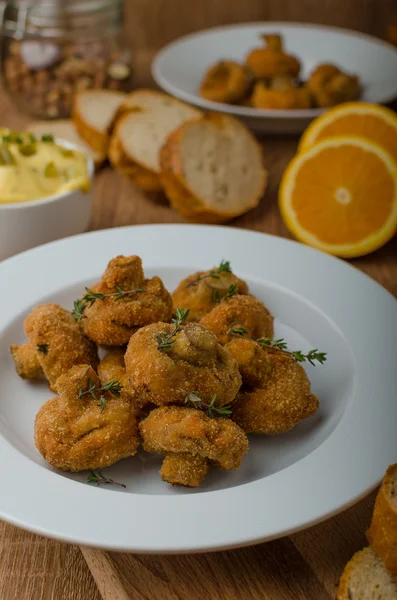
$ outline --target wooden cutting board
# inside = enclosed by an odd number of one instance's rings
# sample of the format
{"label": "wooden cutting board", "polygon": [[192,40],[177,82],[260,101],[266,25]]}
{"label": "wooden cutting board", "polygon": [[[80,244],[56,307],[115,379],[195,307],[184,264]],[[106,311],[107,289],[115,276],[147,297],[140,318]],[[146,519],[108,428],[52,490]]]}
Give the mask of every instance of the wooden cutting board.
{"label": "wooden cutting board", "polygon": [[[83,554],[104,600],[298,600],[330,600],[334,598],[337,584],[344,566],[354,552],[366,545],[364,533],[369,524],[375,495],[371,494],[368,498],[339,516],[313,528],[287,538],[248,548],[202,555],[176,556],[155,556],[108,552],[82,547]],[[242,507],[242,520],[245,513]]]}

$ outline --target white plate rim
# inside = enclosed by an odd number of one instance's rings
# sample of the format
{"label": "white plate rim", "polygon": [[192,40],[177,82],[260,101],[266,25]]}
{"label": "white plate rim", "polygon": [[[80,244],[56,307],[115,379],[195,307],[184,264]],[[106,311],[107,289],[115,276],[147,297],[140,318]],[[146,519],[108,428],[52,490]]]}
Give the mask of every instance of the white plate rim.
{"label": "white plate rim", "polygon": [[[251,22],[236,24],[229,24],[208,28],[182,36],[168,43],[157,52],[151,64],[151,73],[156,83],[166,92],[184,101],[208,111],[222,112],[244,118],[265,119],[285,119],[292,118],[311,119],[325,112],[328,109],[291,109],[287,110],[261,109],[225,104],[207,100],[197,95],[193,95],[177,87],[161,74],[161,63],[167,52],[177,44],[202,37],[209,33],[213,33],[245,28],[260,28],[264,31],[298,28],[307,29],[318,29],[332,33],[342,34],[364,39],[393,51],[397,54],[397,48],[385,40],[380,39],[363,32],[356,31],[351,29],[318,24],[314,24],[302,22],[277,22],[265,21],[263,22]],[[397,97],[397,85],[396,92],[388,96],[380,95],[376,102],[382,104],[387,104]]]}
{"label": "white plate rim", "polygon": [[[34,532],[73,543],[115,550],[145,553],[178,553],[211,551],[253,544],[287,535],[312,525],[346,508],[364,496],[378,484],[386,467],[397,457],[397,439],[387,436],[387,429],[391,430],[390,417],[397,417],[397,407],[383,398],[378,384],[391,388],[397,383],[393,360],[395,345],[389,323],[397,327],[397,303],[393,296],[370,278],[346,263],[301,244],[261,233],[224,227],[183,225],[148,225],[119,228],[88,233],[51,243],[23,253],[0,263],[0,276],[10,284],[15,293],[12,298],[3,295],[0,301],[0,333],[8,322],[39,297],[92,276],[106,252],[109,259],[116,250],[144,253],[147,266],[180,266],[197,268],[217,259],[222,247],[241,273],[250,265],[247,275],[264,277],[262,254],[278,257],[277,263],[270,269],[280,284],[309,299],[334,320],[342,330],[353,351],[358,374],[355,395],[333,435],[313,452],[298,462],[266,478],[233,488],[191,495],[167,496],[134,495],[90,487],[58,475],[31,461],[0,436],[0,472],[2,480],[0,499],[0,518]],[[354,325],[358,310],[356,303],[349,304],[325,285],[313,285],[316,279],[320,282],[326,269],[328,286],[337,277],[345,293],[362,299],[360,324]],[[29,284],[37,286],[29,301],[17,292],[22,289],[26,292],[26,281],[20,277],[21,270],[29,275]],[[369,397],[376,394],[378,406],[366,405],[367,414],[359,410],[358,398]],[[49,282],[48,273],[36,270],[43,262],[54,263]],[[166,251],[158,255],[153,242],[160,236]],[[302,264],[310,275],[311,289],[302,269]],[[377,347],[382,348],[382,360],[376,361]],[[368,330],[371,331],[371,346],[365,345]],[[385,314],[392,317],[391,322],[385,323]],[[280,265],[288,263],[288,274]],[[347,312],[339,312],[343,305]]]}

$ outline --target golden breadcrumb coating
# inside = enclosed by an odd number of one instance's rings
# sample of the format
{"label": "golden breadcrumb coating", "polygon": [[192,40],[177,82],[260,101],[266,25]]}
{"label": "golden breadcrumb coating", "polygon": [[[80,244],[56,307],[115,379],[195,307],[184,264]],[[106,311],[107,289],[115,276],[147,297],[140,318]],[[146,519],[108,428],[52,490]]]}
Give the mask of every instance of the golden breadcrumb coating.
{"label": "golden breadcrumb coating", "polygon": [[269,376],[272,370],[272,362],[268,353],[255,341],[241,337],[233,337],[224,347],[229,351],[237,361],[244,386],[257,387],[264,383]]}
{"label": "golden breadcrumb coating", "polygon": [[182,280],[172,295],[174,309],[179,308],[184,310],[189,309],[188,321],[198,321],[209,312],[217,305],[217,300],[221,299],[227,294],[228,290],[231,285],[236,285],[238,294],[248,294],[248,287],[246,283],[235,276],[232,272],[226,271],[216,273],[216,277],[212,277],[208,274],[218,271],[216,266],[212,270],[195,273]]}
{"label": "golden breadcrumb coating", "polygon": [[80,365],[73,368],[57,380],[57,391],[59,396],[49,400],[40,408],[35,421],[35,444],[45,460],[53,466],[68,471],[105,468],[121,459],[135,454],[139,444],[138,423],[138,412],[134,403],[121,395],[117,397],[108,392],[97,393],[105,398],[106,404],[102,410],[98,400],[87,394],[79,398],[80,390],[87,391],[90,381],[100,387],[99,378],[89,365]]}
{"label": "golden breadcrumb coating", "polygon": [[[58,305],[50,304],[37,305],[26,319],[24,325],[26,334],[29,340],[25,346],[19,346],[17,352],[14,345],[10,348],[19,374],[22,370],[25,375],[34,372],[36,377],[39,373],[38,369],[33,367],[37,366],[32,356],[33,351],[49,384],[51,390],[55,392],[55,383],[58,377],[65,373],[72,367],[79,364],[89,364],[95,369],[98,363],[97,350],[95,344],[87,338],[73,319],[70,312]],[[22,361],[26,358],[26,363]]]}
{"label": "golden breadcrumb coating", "polygon": [[276,51],[281,52],[283,51],[283,40],[281,35],[279,34],[263,34],[262,33],[261,38],[265,44],[266,48]]}
{"label": "golden breadcrumb coating", "polygon": [[130,340],[125,357],[125,363],[130,385],[134,388],[142,401],[151,402],[157,405],[170,404],[183,404],[188,394],[196,392],[204,402],[209,402],[216,394],[216,406],[223,406],[233,401],[241,384],[241,378],[236,361],[229,352],[222,347],[212,333],[197,323],[189,323],[172,338],[174,341],[169,349],[159,350],[160,338],[171,334],[174,329],[172,324],[158,323],[140,329]]}
{"label": "golden breadcrumb coating", "polygon": [[160,471],[161,478],[166,482],[175,485],[181,485],[194,488],[199,486],[204,480],[210,469],[210,464],[207,458],[204,458],[198,455],[188,454],[170,454],[165,456]]}
{"label": "golden breadcrumb coating", "polygon": [[220,61],[209,68],[205,74],[200,86],[200,95],[208,100],[217,102],[234,104],[239,102],[248,94],[252,82],[252,78],[247,68],[234,61]]}
{"label": "golden breadcrumb coating", "polygon": [[246,295],[236,295],[220,303],[209,313],[201,319],[200,323],[212,331],[218,338],[220,344],[226,344],[231,338],[228,332],[232,327],[244,327],[247,331],[247,337],[255,339],[262,337],[273,338],[273,317],[269,311],[261,301],[248,294]]}
{"label": "golden breadcrumb coating", "polygon": [[312,107],[312,99],[311,94],[306,87],[286,86],[284,89],[269,87],[262,81],[258,81],[255,85],[251,98],[252,107],[263,109],[278,109],[282,110],[291,109],[306,109]]}
{"label": "golden breadcrumb coating", "polygon": [[317,410],[319,403],[317,397],[310,392],[310,382],[302,366],[289,355],[273,349],[264,349],[269,355],[272,365],[272,370],[261,386],[250,390],[243,389],[238,395],[232,408],[233,412],[232,419],[237,423],[248,433],[253,433],[271,435],[276,435],[287,432],[302,420],[311,415]]}
{"label": "golden breadcrumb coating", "polygon": [[282,75],[286,75],[296,78],[299,74],[301,66],[299,60],[294,56],[288,55],[281,51],[271,49],[266,47],[264,48],[255,48],[246,56],[246,65],[256,79],[266,79],[276,77]]}
{"label": "golden breadcrumb coating", "polygon": [[[145,450],[152,453],[169,455],[173,456],[166,461],[161,473],[164,478],[171,483],[178,483],[195,487],[205,478],[205,464],[188,456],[208,459],[213,466],[227,470],[237,469],[241,464],[244,456],[248,451],[248,440],[243,430],[230,420],[223,418],[209,418],[202,411],[191,408],[172,406],[154,409],[140,424],[139,428]],[[177,462],[175,455],[182,455],[182,460]]]}
{"label": "golden breadcrumb coating", "polygon": [[358,77],[344,73],[337,67],[331,64],[320,64],[312,72],[307,82],[307,86],[315,100],[317,106],[322,107],[334,106],[340,103],[355,100],[360,95],[360,83]]}
{"label": "golden breadcrumb coating", "polygon": [[10,352],[18,375],[23,379],[37,379],[43,376],[43,371],[37,355],[36,348],[31,341],[20,345],[14,344],[10,346]]}
{"label": "golden breadcrumb coating", "polygon": [[125,351],[124,347],[116,348],[111,348],[108,353],[100,362],[98,368],[98,376],[102,385],[106,385],[110,381],[119,381],[123,387],[121,394],[133,400],[139,404],[141,403],[134,388],[130,386],[128,377],[126,371],[124,359]]}
{"label": "golden breadcrumb coating", "polygon": [[172,315],[172,298],[164,286],[160,278],[156,276],[150,279],[145,279],[141,259],[137,256],[118,256],[110,261],[101,281],[90,288],[93,292],[105,294],[117,294],[120,290],[127,291],[138,290],[135,292],[118,299],[114,296],[95,301],[91,306],[87,306],[84,311],[84,318],[80,321],[87,336],[98,344],[109,346],[120,346],[127,344],[132,334],[143,326],[160,321],[169,321]]}
{"label": "golden breadcrumb coating", "polygon": [[122,380],[126,374],[124,358],[125,348],[112,348],[100,362],[98,368],[98,375],[100,380],[103,385],[112,380]]}

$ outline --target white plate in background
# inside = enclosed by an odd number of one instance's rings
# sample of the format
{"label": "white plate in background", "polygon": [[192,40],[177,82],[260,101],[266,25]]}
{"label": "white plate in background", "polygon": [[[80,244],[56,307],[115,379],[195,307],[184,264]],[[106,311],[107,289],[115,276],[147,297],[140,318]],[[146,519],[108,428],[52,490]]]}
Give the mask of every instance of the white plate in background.
{"label": "white plate in background", "polygon": [[250,50],[261,45],[260,33],[280,33],[283,37],[286,52],[296,55],[302,63],[302,78],[306,78],[314,67],[321,63],[332,63],[349,72],[359,75],[363,88],[361,100],[379,103],[389,102],[397,96],[397,48],[379,39],[351,30],[302,23],[265,22],[217,27],[188,35],[172,42],[159,51],[152,64],[152,74],[158,85],[167,92],[202,109],[219,111],[239,117],[256,132],[289,133],[301,133],[314,117],[321,113],[322,109],[288,110],[269,110],[222,104],[206,100],[199,95],[198,89],[205,72],[209,66],[222,59],[230,59],[242,62]]}
{"label": "white plate in background", "polygon": [[[342,510],[370,491],[380,480],[387,466],[397,459],[396,347],[397,333],[397,301],[380,286],[348,264],[300,244],[264,234],[214,226],[158,225],[120,228],[85,234],[42,246],[0,263],[0,280],[8,292],[0,294],[0,518],[37,533],[74,543],[131,552],[198,552],[246,545],[280,537],[314,524]],[[141,453],[104,470],[109,477],[126,484],[128,488],[98,488],[85,483],[88,473],[68,474],[49,467],[36,449],[33,440],[34,418],[41,404],[53,395],[45,383],[24,382],[17,376],[9,352],[9,344],[24,342],[23,321],[34,305],[45,302],[58,302],[68,309],[85,288],[99,278],[110,258],[120,254],[140,254],[147,275],[159,274],[171,291],[185,275],[218,264],[222,258],[230,260],[234,271],[248,282],[252,292],[265,302],[275,316],[275,336],[285,337],[291,349],[317,348],[328,353],[325,365],[305,366],[320,402],[320,411],[287,434],[275,437],[249,436],[251,449],[236,473],[213,469],[202,486],[196,490],[174,487],[162,482],[158,473],[162,458]]]}

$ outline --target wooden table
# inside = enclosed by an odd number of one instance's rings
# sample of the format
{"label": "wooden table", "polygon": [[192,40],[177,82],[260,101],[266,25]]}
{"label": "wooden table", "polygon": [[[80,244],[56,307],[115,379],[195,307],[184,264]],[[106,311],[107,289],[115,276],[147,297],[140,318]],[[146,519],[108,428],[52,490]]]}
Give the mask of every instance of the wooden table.
{"label": "wooden table", "polygon": [[[357,505],[338,516],[311,529],[280,540],[250,548],[219,553],[190,556],[145,556],[111,553],[68,545],[27,533],[9,525],[0,523],[0,600],[11,600],[187,600],[329,600],[333,598],[340,573],[353,553],[365,545],[365,531],[370,519],[374,498],[373,493]],[[149,223],[181,222],[179,215],[165,204],[139,191],[118,173],[106,168],[97,177],[94,208],[91,229]],[[289,237],[277,210],[277,189],[281,174],[296,148],[297,138],[263,139],[267,166],[270,172],[269,189],[259,207],[231,223],[231,227],[241,227]],[[397,296],[397,238],[371,256],[351,261],[354,266],[366,272]],[[17,128],[26,125],[26,118],[16,114],[4,94],[0,94],[0,124]],[[146,73],[150,56],[145,54],[140,57],[141,73]]]}

